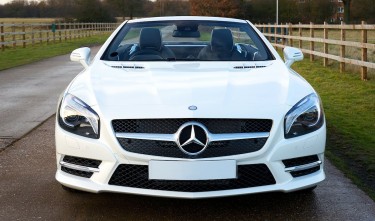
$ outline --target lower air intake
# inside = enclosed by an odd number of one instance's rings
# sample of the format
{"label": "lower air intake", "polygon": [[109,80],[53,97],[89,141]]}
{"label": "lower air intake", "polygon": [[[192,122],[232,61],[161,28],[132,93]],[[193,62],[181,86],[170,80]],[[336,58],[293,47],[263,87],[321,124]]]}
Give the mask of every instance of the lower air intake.
{"label": "lower air intake", "polygon": [[61,169],[62,171],[72,175],[78,176],[86,178],[91,178],[91,177],[93,174],[93,172],[89,172],[83,171],[72,169],[62,166],[61,165]]}
{"label": "lower air intake", "polygon": [[137,165],[123,164],[118,166],[111,178],[108,184],[113,185],[145,189],[185,192],[201,192],[214,191],[238,189],[277,184],[271,172],[266,165],[262,164],[246,165],[238,165],[237,179],[211,180],[188,181],[160,180],[149,180],[148,173],[148,165]]}

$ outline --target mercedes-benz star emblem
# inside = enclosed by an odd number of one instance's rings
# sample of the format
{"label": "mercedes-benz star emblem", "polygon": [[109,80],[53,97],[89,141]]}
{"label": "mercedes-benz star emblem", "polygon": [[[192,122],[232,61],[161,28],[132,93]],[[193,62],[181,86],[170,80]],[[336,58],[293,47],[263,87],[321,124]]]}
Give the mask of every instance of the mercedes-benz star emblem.
{"label": "mercedes-benz star emblem", "polygon": [[205,150],[209,142],[208,135],[206,128],[201,124],[196,122],[188,122],[181,126],[178,132],[177,133],[178,137],[177,138],[177,143],[180,149],[185,153],[191,155],[197,155]]}

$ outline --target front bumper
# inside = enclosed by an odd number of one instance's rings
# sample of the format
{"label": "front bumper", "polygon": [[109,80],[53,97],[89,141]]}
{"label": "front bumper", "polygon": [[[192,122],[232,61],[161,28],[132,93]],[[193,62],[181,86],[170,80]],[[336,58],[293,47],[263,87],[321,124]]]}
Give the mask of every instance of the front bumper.
{"label": "front bumper", "polygon": [[[203,159],[198,160],[236,160],[237,165],[260,164],[265,164],[271,172],[277,184],[246,188],[226,190],[199,192],[182,192],[148,189],[136,188],[112,185],[108,184],[117,167],[122,164],[144,165],[148,165],[150,160],[188,160],[184,159],[169,158],[152,156],[130,153],[123,150],[112,133],[112,129],[103,128],[101,138],[97,140],[82,137],[69,133],[62,129],[56,123],[56,140],[57,168],[56,179],[62,184],[68,187],[76,189],[95,193],[106,192],[128,193],[134,194],[181,198],[205,198],[248,194],[273,191],[290,192],[311,187],[316,185],[325,179],[323,167],[326,132],[325,125],[320,129],[312,133],[299,137],[287,140],[282,138],[283,133],[280,131],[274,131],[265,145],[260,151],[241,155]],[[69,174],[61,170],[60,162],[65,155],[93,159],[102,161],[97,171],[94,171],[90,178],[85,178]],[[310,155],[317,155],[319,159],[322,163],[319,170],[310,174],[298,177],[293,177],[281,160],[296,158]]]}

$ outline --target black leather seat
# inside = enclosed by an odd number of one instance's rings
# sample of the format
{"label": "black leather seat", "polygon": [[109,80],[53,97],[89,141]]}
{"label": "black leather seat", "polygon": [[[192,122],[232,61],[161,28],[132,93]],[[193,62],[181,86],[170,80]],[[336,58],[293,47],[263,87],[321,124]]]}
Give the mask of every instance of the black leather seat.
{"label": "black leather seat", "polygon": [[244,56],[243,56],[235,49],[234,44],[233,38],[231,30],[227,29],[213,29],[211,35],[211,41],[210,45],[207,46],[202,49],[198,56],[199,61],[200,60],[228,60],[226,61],[235,60],[245,60]]}
{"label": "black leather seat", "polygon": [[171,59],[175,59],[175,56],[172,50],[162,44],[162,36],[160,30],[156,28],[143,28],[140,33],[139,42],[139,49],[128,59],[131,60],[136,60],[140,61],[145,60],[156,60]]}

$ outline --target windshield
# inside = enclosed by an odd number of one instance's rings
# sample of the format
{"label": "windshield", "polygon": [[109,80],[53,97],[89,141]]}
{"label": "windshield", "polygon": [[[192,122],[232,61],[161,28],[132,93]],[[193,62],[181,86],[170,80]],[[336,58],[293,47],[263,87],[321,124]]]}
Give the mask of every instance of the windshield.
{"label": "windshield", "polygon": [[124,26],[112,41],[103,56],[101,60],[122,61],[204,61],[258,61],[273,60],[274,58],[264,43],[250,25],[246,23],[207,21],[159,21],[155,22],[147,22],[129,23]]}

